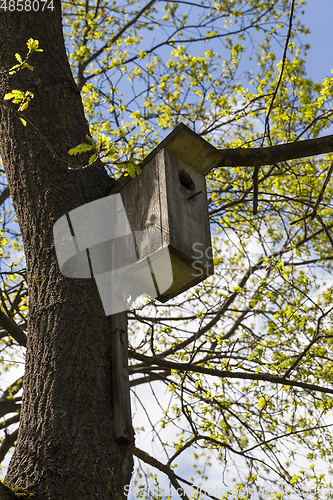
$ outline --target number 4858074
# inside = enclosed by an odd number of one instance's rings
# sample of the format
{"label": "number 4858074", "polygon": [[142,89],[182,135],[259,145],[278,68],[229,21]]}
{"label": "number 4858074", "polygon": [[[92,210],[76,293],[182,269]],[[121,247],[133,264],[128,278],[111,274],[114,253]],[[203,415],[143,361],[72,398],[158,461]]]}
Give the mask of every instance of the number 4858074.
{"label": "number 4858074", "polygon": [[0,8],[4,11],[27,11],[25,12],[32,11],[44,11],[46,7],[47,9],[54,10],[53,0],[0,0]]}

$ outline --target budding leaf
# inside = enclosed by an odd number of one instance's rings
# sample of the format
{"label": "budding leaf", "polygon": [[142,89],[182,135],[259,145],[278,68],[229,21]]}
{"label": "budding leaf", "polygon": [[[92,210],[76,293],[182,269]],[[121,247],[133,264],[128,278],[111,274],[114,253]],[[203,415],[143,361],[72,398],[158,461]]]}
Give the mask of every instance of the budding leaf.
{"label": "budding leaf", "polygon": [[137,175],[135,174],[140,174],[141,172],[141,171],[140,167],[133,162],[129,162],[127,166],[127,171],[129,175],[133,178]]}
{"label": "budding leaf", "polygon": [[38,48],[39,46],[39,41],[34,39],[30,38],[27,42],[28,49],[32,52],[42,52],[43,50]]}
{"label": "budding leaf", "polygon": [[95,144],[93,138],[88,135],[86,135],[86,139],[87,141],[93,143],[91,144]]}
{"label": "budding leaf", "polygon": [[29,101],[27,101],[23,103],[19,110],[22,111],[26,109],[28,107]]}
{"label": "budding leaf", "polygon": [[13,90],[9,93],[5,94],[4,99],[5,100],[13,100],[13,103],[19,103],[23,100],[25,96],[24,92],[23,92],[19,90]]}
{"label": "budding leaf", "polygon": [[10,67],[9,75],[12,75],[16,73],[16,71],[12,71],[16,68],[20,66],[20,64],[16,64],[18,65],[14,65],[11,69]]}
{"label": "budding leaf", "polygon": [[94,153],[89,159],[89,163],[92,163],[97,157],[97,153]]}
{"label": "budding leaf", "polygon": [[75,155],[83,153],[88,151],[94,149],[94,145],[92,144],[91,144],[82,143],[77,146],[69,150],[68,153],[71,155]]}
{"label": "budding leaf", "polygon": [[22,63],[22,59],[20,55],[21,54],[16,53],[15,56],[15,58],[20,62],[18,63]]}

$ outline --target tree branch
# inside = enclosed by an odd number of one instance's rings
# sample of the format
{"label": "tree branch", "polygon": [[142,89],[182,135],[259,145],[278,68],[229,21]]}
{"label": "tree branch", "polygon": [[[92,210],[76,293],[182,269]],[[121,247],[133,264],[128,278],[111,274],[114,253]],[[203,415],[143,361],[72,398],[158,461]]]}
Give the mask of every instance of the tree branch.
{"label": "tree branch", "polygon": [[123,26],[120,30],[110,41],[106,43],[93,54],[89,57],[82,63],[80,63],[78,73],[79,87],[80,92],[85,82],[83,74],[86,67],[109,47],[115,43],[127,29],[133,25],[145,11],[149,9],[157,0],[150,0],[130,21]]}
{"label": "tree branch", "polygon": [[[291,35],[293,16],[294,10],[295,0],[291,0],[290,12],[289,17],[289,23],[287,35],[283,53],[282,60],[281,68],[277,83],[273,93],[269,108],[266,114],[264,136],[263,134],[262,145],[263,145],[266,135],[270,136],[270,132],[269,117],[271,112],[273,108],[274,101],[277,95],[282,79],[287,55],[287,51],[289,42]],[[257,164],[254,168],[253,177],[253,215],[256,215],[258,210],[258,192],[259,194],[258,183],[259,167]]]}
{"label": "tree branch", "polygon": [[216,158],[216,164],[211,167],[209,171],[217,167],[224,167],[229,166],[233,167],[242,166],[262,166],[275,164],[275,163],[333,152],[333,134],[319,138],[311,139],[262,148],[238,148],[234,149],[216,150],[220,156]]}
{"label": "tree branch", "polygon": [[3,422],[0,423],[0,430],[4,429],[15,423],[18,423],[20,419],[20,415],[18,414],[17,414],[12,417],[7,419]]}
{"label": "tree branch", "polygon": [[322,226],[324,230],[326,235],[330,242],[333,248],[333,240],[329,232],[329,228],[328,228],[323,220],[319,215],[320,214],[316,214],[315,216]]}
{"label": "tree branch", "polygon": [[0,205],[2,205],[7,198],[10,197],[10,193],[8,185],[7,187],[3,189],[3,190],[0,194]]}
{"label": "tree branch", "polygon": [[269,117],[272,110],[274,102],[276,97],[282,80],[286,59],[287,55],[287,51],[291,34],[293,18],[295,2],[295,0],[291,0],[288,30],[284,47],[280,72],[279,74],[278,81],[274,90],[273,94],[268,111],[266,116],[265,123],[265,128],[262,143],[263,144],[265,137],[268,132],[269,135]]}
{"label": "tree branch", "polygon": [[315,333],[313,338],[310,342],[298,356],[292,365],[288,368],[284,374],[284,378],[288,378],[290,374],[299,363],[306,354],[316,342],[322,338],[323,337],[319,335],[320,329],[320,325],[324,317],[328,315],[332,310],[332,308],[330,308],[327,312],[322,314],[318,319]]}
{"label": "tree branch", "polygon": [[0,399],[0,401],[7,400],[7,398],[16,394],[21,390],[23,385],[23,380],[21,376],[19,379],[18,379],[8,387],[7,388],[3,393]]}
{"label": "tree branch", "polygon": [[2,417],[8,413],[13,413],[17,411],[18,410],[20,410],[21,406],[22,405],[18,404],[16,399],[2,399],[1,397],[0,402],[0,417]]}
{"label": "tree branch", "polygon": [[162,381],[166,382],[168,374],[169,376],[171,372],[171,370],[166,370],[162,373],[158,373],[154,374],[154,373],[148,375],[144,375],[144,376],[140,378],[132,379],[130,382],[130,387],[138,386],[139,385],[149,383],[153,381]]}
{"label": "tree branch", "polygon": [[208,375],[215,376],[219,378],[232,378],[246,380],[264,381],[281,385],[297,387],[312,391],[316,391],[329,394],[333,394],[333,389],[321,387],[315,384],[310,384],[288,379],[286,378],[268,374],[239,372],[226,370],[220,370],[208,368],[189,363],[181,363],[169,361],[152,356],[146,356],[131,350],[129,352],[129,356],[140,361],[161,366],[165,368],[175,369],[181,372],[183,371],[187,371],[195,373],[202,373]]}
{"label": "tree branch", "polygon": [[27,342],[26,336],[22,329],[10,318],[6,315],[0,310],[0,326],[4,328],[19,344],[25,347],[26,345],[26,340]]}
{"label": "tree branch", "polygon": [[328,171],[325,177],[321,190],[313,208],[313,212],[311,216],[313,218],[314,218],[318,210],[320,202],[321,202],[324,195],[325,190],[331,177],[333,170],[333,162],[332,162]]}
{"label": "tree branch", "polygon": [[135,447],[134,450],[134,455],[141,460],[155,468],[166,474],[179,496],[185,500],[189,500],[188,497],[184,491],[180,486],[178,480],[190,486],[197,491],[200,490],[200,494],[201,493],[208,496],[214,500],[219,500],[215,497],[204,490],[198,488],[191,482],[186,480],[175,474],[169,466],[162,463],[157,460],[144,451]]}
{"label": "tree branch", "polygon": [[259,188],[258,184],[259,184],[258,180],[259,170],[259,166],[255,166],[254,169],[252,178],[253,180],[253,215],[256,215],[258,210],[258,198]]}
{"label": "tree branch", "polygon": [[0,462],[2,462],[9,449],[13,446],[17,438],[18,432],[18,428],[10,434],[6,434],[5,437],[2,442],[0,448]]}
{"label": "tree branch", "polygon": [[[212,328],[223,316],[237,296],[239,292],[233,292],[224,302],[221,308],[216,312],[215,317],[210,320],[207,324],[187,339],[181,342],[157,355],[157,357],[162,358],[178,351],[195,341]],[[242,289],[251,275],[256,271],[262,268],[265,261],[264,257],[255,265],[250,267],[243,276],[237,286]],[[296,243],[295,248],[298,248],[308,241],[315,237],[319,234],[324,231],[329,235],[328,229],[331,229],[332,226],[327,227],[325,224],[324,227],[305,237]],[[271,254],[270,257],[279,257],[291,250],[291,247],[287,246]]]}
{"label": "tree branch", "polygon": [[180,497],[186,499],[184,500],[189,500],[183,489],[179,486],[178,480],[182,481],[189,485],[193,484],[183,479],[174,473],[172,469],[168,466],[160,462],[154,458],[144,451],[135,447],[134,450],[134,455],[141,460],[157,469],[166,474],[174,488],[175,488]]}

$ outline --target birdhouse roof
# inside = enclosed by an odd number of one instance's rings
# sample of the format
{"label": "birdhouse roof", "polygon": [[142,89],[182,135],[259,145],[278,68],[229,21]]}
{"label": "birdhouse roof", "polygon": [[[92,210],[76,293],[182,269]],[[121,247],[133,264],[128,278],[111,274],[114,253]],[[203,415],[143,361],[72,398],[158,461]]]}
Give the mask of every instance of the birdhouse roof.
{"label": "birdhouse roof", "polygon": [[142,166],[149,162],[153,156],[157,154],[161,149],[165,147],[190,166],[205,176],[215,167],[221,163],[221,153],[212,145],[192,130],[182,123],[179,123],[173,131],[165,138],[161,142],[142,162]]}
{"label": "birdhouse roof", "polygon": [[[173,131],[159,143],[157,147],[146,156],[140,165],[140,169],[144,167],[161,149],[166,148],[173,153],[179,158],[196,170],[205,176],[214,168],[221,165],[221,152],[208,142],[184,124],[180,122]],[[131,179],[128,175],[123,175],[111,191],[111,194],[120,192],[123,188]]]}

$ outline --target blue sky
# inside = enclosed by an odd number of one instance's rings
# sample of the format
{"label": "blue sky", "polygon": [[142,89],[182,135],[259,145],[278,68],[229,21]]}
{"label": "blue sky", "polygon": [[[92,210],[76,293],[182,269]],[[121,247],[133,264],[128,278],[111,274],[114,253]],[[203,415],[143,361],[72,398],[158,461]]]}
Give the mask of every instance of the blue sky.
{"label": "blue sky", "polygon": [[311,46],[307,59],[307,70],[311,78],[316,81],[320,81],[326,77],[331,75],[331,69],[333,69],[333,32],[332,28],[333,12],[333,0],[308,0],[308,4],[304,8],[304,24],[310,29],[311,33],[306,37]]}

